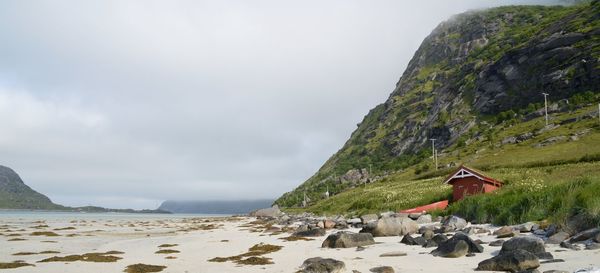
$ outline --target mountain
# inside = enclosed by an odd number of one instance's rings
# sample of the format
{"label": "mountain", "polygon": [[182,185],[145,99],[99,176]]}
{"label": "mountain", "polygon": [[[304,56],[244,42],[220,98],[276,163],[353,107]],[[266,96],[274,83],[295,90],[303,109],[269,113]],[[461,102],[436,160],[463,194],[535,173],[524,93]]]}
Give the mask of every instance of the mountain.
{"label": "mountain", "polygon": [[[503,152],[505,140],[497,137],[520,123],[535,119],[540,120],[543,113],[544,98],[541,93],[547,93],[551,103],[549,110],[555,120],[598,100],[600,81],[600,2],[596,0],[571,6],[511,6],[468,12],[452,17],[435,28],[417,50],[387,101],[373,108],[364,118],[341,149],[325,162],[315,174],[294,190],[283,195],[275,203],[285,207],[301,206],[305,193],[310,204],[325,198],[323,193],[327,190],[334,195],[362,185],[413,171],[419,173],[433,169],[430,163],[433,152],[430,139],[434,139],[441,161],[455,160],[447,164],[451,165],[481,156],[475,154],[487,150],[495,150],[495,154]],[[526,136],[524,140],[536,137],[532,128],[519,127]],[[540,135],[531,145],[544,145]],[[511,151],[531,146],[505,146]],[[591,113],[585,113],[573,119],[594,117]],[[550,141],[562,143],[569,137],[562,134],[560,140]],[[565,134],[578,134],[572,129]]]}
{"label": "mountain", "polygon": [[18,174],[10,168],[0,165],[0,209],[16,209],[39,210],[55,210],[77,212],[94,212],[101,213],[106,212],[129,213],[169,213],[168,211],[160,210],[144,210],[122,209],[112,209],[93,206],[77,207],[67,207],[53,203],[48,197],[32,189],[24,183]]}
{"label": "mountain", "polygon": [[246,214],[252,211],[263,208],[270,207],[274,200],[251,200],[229,201],[179,201],[167,200],[162,203],[158,209],[174,213],[190,213],[213,214]]}
{"label": "mountain", "polygon": [[16,172],[9,168],[4,166],[0,166],[0,208],[13,209],[36,209],[45,210],[64,209],[64,207],[53,203],[49,198],[44,195],[39,193],[32,189],[24,183]]}

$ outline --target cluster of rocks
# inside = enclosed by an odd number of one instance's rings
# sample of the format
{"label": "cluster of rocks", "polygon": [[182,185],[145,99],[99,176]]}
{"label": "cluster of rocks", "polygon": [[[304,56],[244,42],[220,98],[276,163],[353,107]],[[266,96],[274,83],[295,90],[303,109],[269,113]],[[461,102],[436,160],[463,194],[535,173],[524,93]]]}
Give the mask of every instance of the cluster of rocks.
{"label": "cluster of rocks", "polygon": [[[321,246],[325,248],[356,248],[359,252],[367,246],[376,244],[374,237],[391,236],[402,236],[400,243],[434,249],[428,253],[436,257],[451,258],[470,257],[483,252],[485,245],[501,248],[495,256],[480,262],[476,270],[489,271],[536,272],[542,262],[561,262],[561,259],[554,259],[553,255],[545,250],[546,244],[553,244],[573,250],[590,249],[600,249],[600,228],[594,228],[581,230],[583,226],[572,223],[562,230],[555,225],[542,225],[531,222],[518,225],[501,227],[492,231],[482,225],[472,225],[458,216],[439,217],[435,219],[429,214],[414,214],[394,213],[368,214],[358,217],[346,218],[341,216],[331,217],[319,217],[307,213],[299,215],[286,215],[275,207],[254,212],[253,215],[271,223],[288,227],[294,227],[293,236],[300,237],[325,237],[329,230],[337,230],[326,237]],[[342,272],[345,268],[344,262],[317,257],[306,260],[302,266],[300,272]],[[495,235],[498,240],[487,242],[469,237],[478,234]],[[379,255],[383,257],[408,255],[404,252],[395,251]],[[392,267],[380,267],[370,270],[374,272],[394,272]],[[359,232],[350,232],[347,228],[359,229]]]}

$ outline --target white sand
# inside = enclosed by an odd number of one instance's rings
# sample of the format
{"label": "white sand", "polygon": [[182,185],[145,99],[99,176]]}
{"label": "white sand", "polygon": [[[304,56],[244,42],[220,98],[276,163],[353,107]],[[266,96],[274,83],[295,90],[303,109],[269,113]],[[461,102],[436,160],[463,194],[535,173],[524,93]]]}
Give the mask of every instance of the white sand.
{"label": "white sand", "polygon": [[[102,220],[73,223],[67,222],[45,222],[51,227],[42,229],[30,228],[40,224],[23,221],[0,222],[0,231],[4,236],[0,236],[0,262],[10,262],[16,260],[23,260],[36,266],[2,270],[8,272],[75,272],[79,273],[122,272],[127,265],[139,263],[168,266],[163,272],[295,272],[305,259],[318,256],[340,260],[346,264],[346,273],[355,270],[366,272],[377,266],[391,266],[398,272],[473,272],[479,262],[492,256],[500,248],[484,245],[485,252],[474,257],[450,258],[439,258],[428,254],[432,249],[400,244],[400,237],[376,238],[378,245],[368,246],[363,252],[352,249],[324,249],[320,247],[325,237],[317,238],[313,241],[288,242],[278,239],[289,234],[272,235],[248,231],[246,227],[238,227],[255,219],[246,218],[236,222],[227,221],[223,219],[210,223],[224,225],[216,230],[176,231],[180,229],[200,225],[189,220],[174,219],[160,220]],[[600,250],[589,250],[556,252],[559,246],[547,246],[547,251],[551,252],[557,259],[563,259],[567,262],[544,264],[540,267],[540,271],[555,269],[571,271],[590,266],[600,266]],[[224,257],[242,254],[250,247],[259,243],[266,243],[283,246],[283,250],[265,255],[275,263],[268,265],[237,265],[231,262],[218,263],[206,261],[217,256]],[[53,256],[62,256],[92,252],[103,252],[112,250],[122,251],[121,260],[112,263],[76,262],[58,262],[40,263],[37,261]],[[62,235],[57,237],[33,236],[28,235],[34,231],[47,231],[72,225],[76,230],[53,231]],[[155,254],[160,244],[179,244],[173,248],[182,252],[173,254]],[[39,252],[46,250],[60,250],[61,254],[41,254],[26,256],[12,256],[17,252]],[[408,256],[380,258],[380,254],[393,251],[406,251]],[[6,234],[18,233],[28,240],[9,242]],[[492,235],[473,235],[472,238],[488,242],[496,240]],[[5,224],[10,225],[11,233],[1,228]],[[178,259],[166,260],[165,256],[174,256]],[[78,234],[83,236],[67,237],[68,234]],[[45,240],[57,241],[57,243],[44,243]]]}

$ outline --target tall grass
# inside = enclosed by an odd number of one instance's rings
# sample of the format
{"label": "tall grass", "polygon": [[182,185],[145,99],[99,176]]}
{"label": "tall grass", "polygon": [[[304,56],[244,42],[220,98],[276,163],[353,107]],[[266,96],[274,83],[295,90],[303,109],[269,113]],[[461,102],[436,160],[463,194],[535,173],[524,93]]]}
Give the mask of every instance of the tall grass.
{"label": "tall grass", "polygon": [[455,214],[480,223],[489,222],[498,225],[508,225],[532,221],[547,220],[565,227],[569,220],[576,215],[581,221],[586,222],[590,226],[600,226],[600,177],[588,177],[586,178],[578,178],[571,181],[562,183],[533,185],[529,184],[521,184],[507,185],[501,190],[490,194],[471,196],[450,205],[447,214]]}

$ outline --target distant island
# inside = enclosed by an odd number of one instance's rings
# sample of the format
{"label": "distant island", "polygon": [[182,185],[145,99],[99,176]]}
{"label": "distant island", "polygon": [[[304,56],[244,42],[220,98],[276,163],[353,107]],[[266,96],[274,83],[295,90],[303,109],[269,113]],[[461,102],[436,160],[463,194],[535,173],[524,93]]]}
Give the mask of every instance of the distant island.
{"label": "distant island", "polygon": [[17,173],[10,168],[0,165],[0,209],[29,210],[67,211],[68,212],[95,212],[100,213],[107,212],[130,213],[170,213],[170,212],[158,209],[154,210],[113,209],[94,206],[74,207],[69,207],[53,203],[48,197],[34,190],[25,184]]}
{"label": "distant island", "polygon": [[274,200],[270,199],[262,199],[258,200],[248,200],[226,201],[180,201],[168,200],[162,203],[157,210],[166,211],[174,213],[191,213],[214,214],[246,214],[255,210],[271,206]]}

